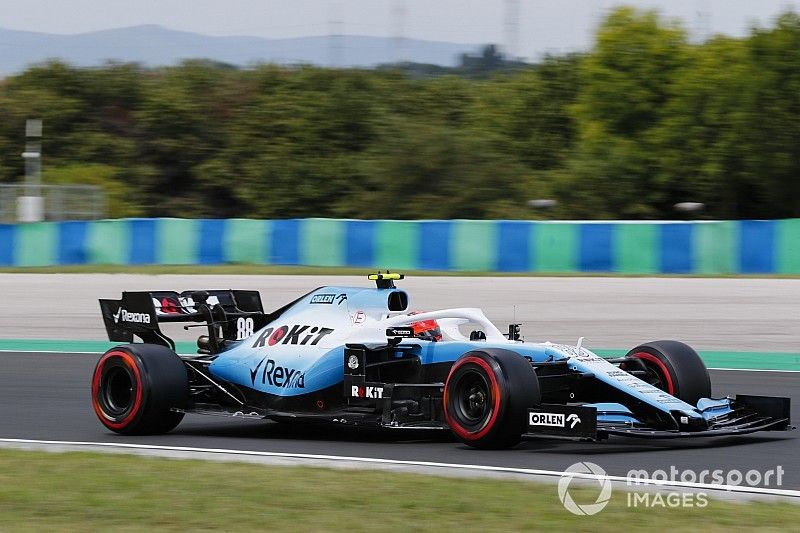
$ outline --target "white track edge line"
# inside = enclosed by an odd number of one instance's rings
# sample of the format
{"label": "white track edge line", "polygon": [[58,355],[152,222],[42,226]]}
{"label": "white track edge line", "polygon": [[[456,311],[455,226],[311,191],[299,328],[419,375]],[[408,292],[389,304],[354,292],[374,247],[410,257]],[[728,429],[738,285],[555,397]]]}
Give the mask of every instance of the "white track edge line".
{"label": "white track edge line", "polygon": [[[482,465],[389,459],[362,457],[245,450],[140,444],[79,441],[70,441],[0,438],[0,442],[7,443],[109,448],[168,451],[173,452],[188,452],[296,459],[337,461],[405,466],[415,466],[496,472],[555,477],[560,477],[567,473],[561,471]],[[607,480],[626,483],[630,488],[641,485],[711,490],[732,493],[743,493],[800,498],[800,490],[778,489],[759,487],[724,485],[717,485],[702,483],[632,478],[624,476],[619,476],[572,473],[568,473],[570,477],[589,480]]]}

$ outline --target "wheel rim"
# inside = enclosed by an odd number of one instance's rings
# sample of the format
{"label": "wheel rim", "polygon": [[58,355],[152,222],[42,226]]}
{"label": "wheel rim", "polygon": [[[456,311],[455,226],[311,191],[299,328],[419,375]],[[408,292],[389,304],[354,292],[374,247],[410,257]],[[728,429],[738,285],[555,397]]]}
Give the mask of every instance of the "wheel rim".
{"label": "wheel rim", "polygon": [[484,375],[476,370],[467,370],[461,377],[456,388],[454,398],[454,414],[460,424],[466,428],[473,431],[477,430],[484,426],[492,415],[493,403],[490,384]]}
{"label": "wheel rim", "polygon": [[143,404],[144,396],[142,377],[134,357],[129,353],[119,350],[114,350],[106,353],[97,364],[92,382],[92,402],[95,413],[103,424],[115,431],[124,429],[136,420]]}
{"label": "wheel rim", "polygon": [[664,380],[660,373],[650,365],[645,364],[645,375],[643,380],[661,390],[665,390],[665,385]]}
{"label": "wheel rim", "polygon": [[654,355],[646,352],[638,352],[631,357],[638,359],[643,363],[646,373],[643,381],[671,395],[675,395],[675,387],[666,365],[660,359]]}
{"label": "wheel rim", "polygon": [[120,417],[130,410],[133,404],[134,392],[134,378],[130,370],[123,366],[117,365],[112,365],[105,373],[101,385],[101,400],[104,410],[113,417]]}

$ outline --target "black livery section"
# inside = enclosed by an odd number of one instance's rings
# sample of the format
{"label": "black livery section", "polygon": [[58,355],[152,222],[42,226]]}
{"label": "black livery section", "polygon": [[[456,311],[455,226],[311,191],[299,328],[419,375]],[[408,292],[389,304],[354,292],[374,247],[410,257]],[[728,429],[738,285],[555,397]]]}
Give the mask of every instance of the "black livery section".
{"label": "black livery section", "polygon": [[589,439],[597,440],[597,410],[591,407],[561,405],[563,404],[543,404],[539,406],[528,410],[528,433],[532,434]]}
{"label": "black livery section", "polygon": [[346,403],[343,410],[353,419],[372,418],[374,423],[388,427],[421,427],[437,429],[444,428],[441,404],[443,393],[444,381],[450,366],[449,362],[424,366],[409,344],[400,348],[392,341],[384,345],[370,345],[348,344],[344,352],[344,367],[343,392]]}
{"label": "black livery section", "polygon": [[133,343],[134,335],[146,343],[163,345],[174,349],[174,342],[161,331],[159,323],[206,323],[208,334],[203,340],[201,348],[213,354],[222,350],[225,343],[246,338],[265,325],[273,317],[264,313],[259,291],[237,290],[211,290],[207,291],[185,291],[180,293],[173,291],[123,292],[121,300],[99,299],[104,324],[110,341]]}

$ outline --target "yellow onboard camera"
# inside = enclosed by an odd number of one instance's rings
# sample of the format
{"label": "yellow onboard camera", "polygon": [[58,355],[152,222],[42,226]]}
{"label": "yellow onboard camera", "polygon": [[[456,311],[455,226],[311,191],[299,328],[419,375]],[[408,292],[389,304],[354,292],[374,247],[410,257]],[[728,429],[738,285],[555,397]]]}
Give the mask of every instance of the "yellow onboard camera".
{"label": "yellow onboard camera", "polygon": [[382,289],[395,287],[394,282],[396,280],[400,280],[404,279],[404,275],[399,273],[392,273],[388,271],[384,273],[379,272],[377,273],[368,275],[368,279],[376,282],[377,288]]}

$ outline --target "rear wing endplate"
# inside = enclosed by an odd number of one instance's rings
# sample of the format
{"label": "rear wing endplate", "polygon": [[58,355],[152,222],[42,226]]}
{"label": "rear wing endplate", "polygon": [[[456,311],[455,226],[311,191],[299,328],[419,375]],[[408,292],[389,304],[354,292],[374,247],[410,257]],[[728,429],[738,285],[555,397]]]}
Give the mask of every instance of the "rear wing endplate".
{"label": "rear wing endplate", "polygon": [[180,293],[173,291],[123,292],[121,300],[99,299],[100,306],[105,327],[110,341],[119,342],[133,342],[133,336],[139,337],[144,342],[166,345],[174,349],[174,343],[160,331],[159,323],[170,322],[205,322],[222,329],[222,338],[228,340],[239,340],[236,325],[238,318],[252,319],[253,328],[257,329],[265,325],[266,320],[259,292],[246,290],[211,290],[209,291],[185,291]]}

